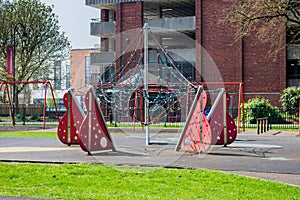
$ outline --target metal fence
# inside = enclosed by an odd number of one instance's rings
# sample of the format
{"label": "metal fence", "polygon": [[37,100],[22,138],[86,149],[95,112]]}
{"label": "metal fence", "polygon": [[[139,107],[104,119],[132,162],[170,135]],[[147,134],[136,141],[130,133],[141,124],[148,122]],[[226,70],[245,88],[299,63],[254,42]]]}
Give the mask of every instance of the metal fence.
{"label": "metal fence", "polygon": [[[299,125],[299,109],[286,109],[280,108],[275,112],[267,108],[254,108],[250,109],[245,109],[244,112],[244,116],[245,128],[257,128],[256,120],[259,118],[267,117],[269,122],[270,129],[298,129]],[[253,114],[256,113],[257,115]]]}
{"label": "metal fence", "polygon": [[[263,117],[268,117],[269,123],[271,129],[298,129],[299,123],[299,118],[298,109],[279,109],[277,114],[270,113],[269,110],[260,108],[253,109],[244,109],[244,118],[241,114],[240,128],[241,126],[241,129],[244,125],[246,129],[253,128],[257,128],[256,119]],[[17,124],[29,125],[32,124],[42,124],[43,120],[43,106],[39,105],[21,105],[15,109],[15,120]],[[109,126],[119,126],[131,127],[142,126],[142,123],[138,121],[133,121],[130,116],[125,117],[123,116],[117,115],[119,117],[111,117],[116,115],[113,113],[103,112],[104,118]],[[183,127],[186,117],[186,112],[181,111],[181,115],[180,119],[173,120],[167,117],[165,121],[153,124],[150,125],[154,127],[156,126],[170,128],[178,128]],[[0,124],[11,124],[10,109],[8,105],[7,105],[0,104]],[[46,111],[46,124],[56,126],[58,123],[55,110],[47,108]],[[229,113],[237,124],[238,108],[230,108]],[[259,113],[263,113],[263,115],[257,116],[253,116],[253,111],[257,111],[259,109]],[[65,112],[65,110],[59,110],[59,115],[61,119]]]}
{"label": "metal fence", "polygon": [[[13,108],[14,115],[14,119],[16,124],[29,125],[42,125],[43,121],[44,108],[42,104],[38,104],[22,105],[22,104],[17,107]],[[10,115],[11,110],[9,105],[5,104],[0,104],[0,124],[4,125],[5,124],[10,125],[8,124],[12,124],[12,119]],[[46,108],[46,124],[51,126],[55,126],[58,124],[58,120],[56,116],[56,113],[54,109]],[[60,118],[64,115],[65,111],[65,109],[58,112]]]}

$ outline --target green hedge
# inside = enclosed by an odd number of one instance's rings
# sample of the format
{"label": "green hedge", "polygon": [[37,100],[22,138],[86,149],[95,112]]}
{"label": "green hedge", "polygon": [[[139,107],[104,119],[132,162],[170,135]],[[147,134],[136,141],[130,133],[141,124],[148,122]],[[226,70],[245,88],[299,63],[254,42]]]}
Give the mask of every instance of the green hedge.
{"label": "green hedge", "polygon": [[281,115],[280,110],[276,107],[272,106],[267,99],[258,97],[251,99],[246,103],[245,104],[245,119],[248,119],[250,123],[256,123],[256,120],[257,118],[268,117],[270,121],[270,123],[277,123],[275,124],[285,123],[285,121]]}

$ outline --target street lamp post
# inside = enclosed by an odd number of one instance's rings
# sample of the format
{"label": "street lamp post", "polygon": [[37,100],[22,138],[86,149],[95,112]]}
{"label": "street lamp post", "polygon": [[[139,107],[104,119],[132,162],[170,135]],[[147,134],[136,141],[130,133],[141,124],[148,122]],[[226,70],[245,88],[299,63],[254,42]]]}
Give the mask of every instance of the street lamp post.
{"label": "street lamp post", "polygon": [[[15,64],[16,58],[16,34],[18,30],[18,27],[21,26],[23,30],[22,35],[22,41],[23,41],[27,40],[28,36],[26,32],[26,30],[25,26],[21,23],[17,23],[14,27],[13,34],[13,81],[16,82],[16,68]],[[15,109],[17,96],[16,93],[16,88],[15,84],[17,83],[14,83],[13,86],[12,98],[13,104],[13,113],[12,111],[13,124],[15,127]]]}

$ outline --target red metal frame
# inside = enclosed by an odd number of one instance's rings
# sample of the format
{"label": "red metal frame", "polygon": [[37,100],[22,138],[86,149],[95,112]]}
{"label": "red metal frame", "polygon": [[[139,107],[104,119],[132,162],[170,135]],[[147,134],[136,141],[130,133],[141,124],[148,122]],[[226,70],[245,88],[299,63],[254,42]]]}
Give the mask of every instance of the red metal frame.
{"label": "red metal frame", "polygon": [[[239,134],[240,132],[240,121],[242,117],[242,126],[244,133],[245,131],[245,127],[244,110],[244,89],[243,82],[200,82],[200,84],[207,85],[226,85],[237,85],[239,86],[239,90],[238,109],[238,115],[237,130]],[[240,110],[240,105],[242,105],[242,110]],[[242,111],[242,115],[241,117],[241,113]]]}
{"label": "red metal frame", "polygon": [[10,82],[0,82],[0,90],[2,90],[2,86],[5,84],[8,97],[10,108],[10,112],[12,120],[12,124],[15,125],[14,119],[13,106],[11,100],[10,93],[8,87],[8,85],[15,85],[26,84],[24,85],[33,84],[43,84],[44,86],[44,100],[43,117],[43,129],[45,129],[46,117],[46,101],[47,85],[49,84],[55,109],[56,111],[56,115],[59,122],[59,117],[58,113],[57,106],[55,99],[52,85],[50,81],[48,80],[44,81],[28,81],[24,82],[20,81]]}

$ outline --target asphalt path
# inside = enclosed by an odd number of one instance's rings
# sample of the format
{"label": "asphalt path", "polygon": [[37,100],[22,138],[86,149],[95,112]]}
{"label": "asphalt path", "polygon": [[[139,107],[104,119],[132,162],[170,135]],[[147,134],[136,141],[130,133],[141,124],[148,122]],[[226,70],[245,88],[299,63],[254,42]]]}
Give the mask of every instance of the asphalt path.
{"label": "asphalt path", "polygon": [[218,170],[258,178],[282,182],[300,187],[300,137],[297,137],[298,132],[276,131],[270,131],[264,134],[258,135],[253,131],[247,131],[238,135],[237,140],[232,144],[226,147],[220,146],[213,146],[207,153],[196,153],[180,151],[174,151],[180,134],[180,130],[151,130],[151,137],[150,141],[153,145],[146,145],[145,134],[143,130],[137,130],[133,131],[128,129],[120,130],[110,129],[111,134],[117,151],[93,152],[93,155],[87,155],[78,145],[72,146],[67,146],[63,144],[57,139],[19,138],[0,138],[0,161],[5,162],[58,163],[100,163],[119,165],[125,165],[144,166],[151,167],[155,166],[181,168],[204,169]]}

